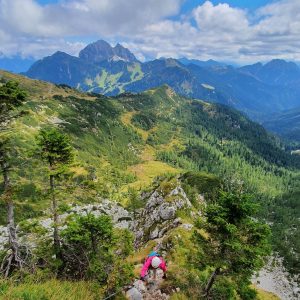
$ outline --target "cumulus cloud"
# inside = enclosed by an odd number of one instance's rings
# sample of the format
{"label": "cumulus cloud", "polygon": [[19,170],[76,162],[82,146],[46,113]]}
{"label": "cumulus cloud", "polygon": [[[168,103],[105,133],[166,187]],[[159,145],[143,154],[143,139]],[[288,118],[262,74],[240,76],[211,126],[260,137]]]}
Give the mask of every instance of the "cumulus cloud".
{"label": "cumulus cloud", "polygon": [[[185,56],[190,58],[209,59],[211,58],[219,60],[230,61],[244,63],[259,61],[266,61],[275,58],[281,58],[291,60],[300,61],[300,5],[299,0],[284,0],[262,7],[253,13],[245,9],[231,7],[225,3],[214,5],[210,1],[206,1],[201,5],[195,7],[189,17],[180,22],[161,22],[152,26],[147,27],[148,31],[141,48],[144,52],[148,50],[142,48],[149,44],[149,35],[156,45],[162,43],[166,47],[161,47],[157,50],[158,56],[167,56],[180,57]],[[175,30],[179,33],[175,36],[172,34]],[[170,33],[167,37],[166,33]]]}
{"label": "cumulus cloud", "polygon": [[204,32],[214,33],[219,33],[223,34],[236,32],[240,33],[240,32],[245,30],[249,26],[245,10],[230,7],[227,3],[222,3],[214,6],[211,2],[207,1],[202,5],[194,9],[193,14],[194,17],[200,30]]}
{"label": "cumulus cloud", "polygon": [[148,24],[160,20],[161,18],[176,14],[179,10],[182,0],[133,0],[129,1],[125,0],[76,0],[62,1],[56,4],[44,5],[40,5],[34,0],[0,0],[1,11],[0,16],[1,23],[13,30],[37,36],[43,36],[52,37],[68,35],[70,36],[94,34],[110,35],[129,34],[134,33],[141,29]]}
{"label": "cumulus cloud", "polygon": [[203,2],[186,15],[181,15],[180,10],[183,0],[66,0],[50,5],[41,5],[35,0],[0,0],[0,50],[6,55],[20,53],[25,56],[31,55],[36,57],[40,57],[51,53],[57,50],[62,50],[75,55],[86,44],[82,41],[100,38],[106,39],[111,42],[121,42],[135,53],[139,59],[161,57],[180,57],[185,56],[190,58],[223,60],[244,63],[275,58],[281,58],[300,61],[300,5],[299,0],[278,0],[255,11],[250,12],[245,9],[235,8],[226,3],[220,3],[214,6],[211,1]]}
{"label": "cumulus cloud", "polygon": [[[57,44],[62,45],[62,38],[78,37],[79,42],[81,37],[96,36],[112,40],[118,37],[130,37],[142,32],[147,25],[157,22],[164,18],[178,13],[183,0],[133,0],[129,1],[125,0],[77,0],[61,1],[55,4],[41,6],[36,0],[0,0],[0,44],[3,52],[8,54],[17,49],[23,52],[28,50],[24,48],[27,41],[28,48],[32,47],[32,43],[41,45],[41,51],[36,51],[33,55],[40,56],[44,53],[43,49],[53,43],[51,49],[56,48],[54,40],[57,39]],[[62,50],[70,49],[70,44],[66,43]]]}

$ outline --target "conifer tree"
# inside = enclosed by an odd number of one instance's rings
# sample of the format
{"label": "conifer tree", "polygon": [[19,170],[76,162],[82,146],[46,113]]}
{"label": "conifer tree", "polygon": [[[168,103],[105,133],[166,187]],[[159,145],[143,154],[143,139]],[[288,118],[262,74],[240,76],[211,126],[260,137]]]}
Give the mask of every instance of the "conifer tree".
{"label": "conifer tree", "polygon": [[48,164],[49,172],[49,179],[50,195],[52,203],[52,208],[54,228],[53,235],[54,247],[57,257],[60,257],[61,253],[60,248],[60,244],[58,228],[59,219],[58,215],[56,191],[56,179],[61,175],[66,172],[69,165],[73,160],[74,156],[72,146],[71,146],[69,137],[61,132],[56,128],[49,128],[47,129],[41,129],[37,138],[39,147],[39,152],[42,159]]}
{"label": "conifer tree", "polygon": [[129,197],[129,201],[128,205],[129,211],[130,209],[133,213],[134,222],[135,222],[137,213],[137,210],[143,206],[143,204],[139,194],[138,193],[135,189],[130,187],[128,190]]}
{"label": "conifer tree", "polygon": [[211,267],[213,271],[205,287],[205,295],[207,298],[215,281],[218,276],[230,276],[237,282],[248,282],[254,271],[259,269],[263,264],[263,257],[269,253],[269,239],[270,231],[269,226],[260,222],[253,217],[257,209],[257,206],[249,195],[226,192],[221,192],[218,198],[212,203],[207,206],[205,214],[207,222],[198,224],[199,227],[205,229],[208,234],[207,239],[198,233],[195,233],[196,239],[201,246],[200,249],[206,249],[199,252],[199,257],[203,267]]}

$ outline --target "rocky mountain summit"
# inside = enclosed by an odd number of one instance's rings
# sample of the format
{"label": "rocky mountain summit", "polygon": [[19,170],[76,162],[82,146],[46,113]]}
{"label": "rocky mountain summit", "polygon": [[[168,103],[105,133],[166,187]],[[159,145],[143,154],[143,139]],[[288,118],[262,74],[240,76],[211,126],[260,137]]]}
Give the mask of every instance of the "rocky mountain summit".
{"label": "rocky mountain summit", "polygon": [[79,54],[79,58],[85,60],[89,62],[98,63],[105,60],[110,61],[116,61],[120,60],[128,62],[137,62],[136,58],[129,50],[118,43],[114,48],[110,44],[103,40],[99,40],[95,42],[88,45],[82,50],[81,50]]}

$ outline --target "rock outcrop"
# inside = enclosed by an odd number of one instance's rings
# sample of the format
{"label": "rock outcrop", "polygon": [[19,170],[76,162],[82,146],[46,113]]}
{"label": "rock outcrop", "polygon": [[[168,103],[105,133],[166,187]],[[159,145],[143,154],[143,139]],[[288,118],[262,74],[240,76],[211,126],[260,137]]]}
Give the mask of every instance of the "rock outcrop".
{"label": "rock outcrop", "polygon": [[[119,228],[128,229],[132,227],[132,217],[130,213],[119,204],[113,201],[106,199],[101,199],[98,203],[81,206],[77,205],[71,206],[66,213],[60,215],[59,217],[61,225],[61,229],[64,228],[64,222],[67,217],[73,214],[80,215],[85,215],[91,213],[97,216],[103,215],[103,214],[111,216],[113,222],[115,227]],[[50,234],[53,229],[52,225],[54,220],[51,218],[45,218],[39,220],[37,224],[47,230]],[[0,226],[0,249],[8,242],[7,229],[5,226]],[[21,234],[22,238],[22,243],[31,244],[32,242],[28,237],[28,235]],[[36,220],[28,220],[28,222],[35,223]],[[18,225],[17,230],[20,233],[20,229]]]}
{"label": "rock outcrop", "polygon": [[137,246],[147,241],[163,237],[168,231],[182,224],[182,220],[178,217],[177,212],[182,209],[191,208],[191,204],[184,191],[178,184],[174,189],[164,195],[163,191],[159,188],[145,197],[146,204],[144,209],[139,211],[138,216],[133,224],[133,230],[135,233]]}

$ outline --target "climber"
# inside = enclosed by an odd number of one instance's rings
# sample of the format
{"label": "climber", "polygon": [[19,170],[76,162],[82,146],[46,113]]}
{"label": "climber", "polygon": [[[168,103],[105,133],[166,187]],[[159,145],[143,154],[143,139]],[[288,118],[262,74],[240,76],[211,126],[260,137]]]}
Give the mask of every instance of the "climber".
{"label": "climber", "polygon": [[149,269],[152,269],[154,272],[154,281],[156,278],[156,272],[157,268],[159,268],[164,271],[163,279],[166,279],[166,273],[167,269],[166,267],[166,263],[162,257],[161,256],[156,250],[156,248],[154,248],[154,250],[150,253],[145,261],[141,270],[140,279],[144,281],[146,276]]}

